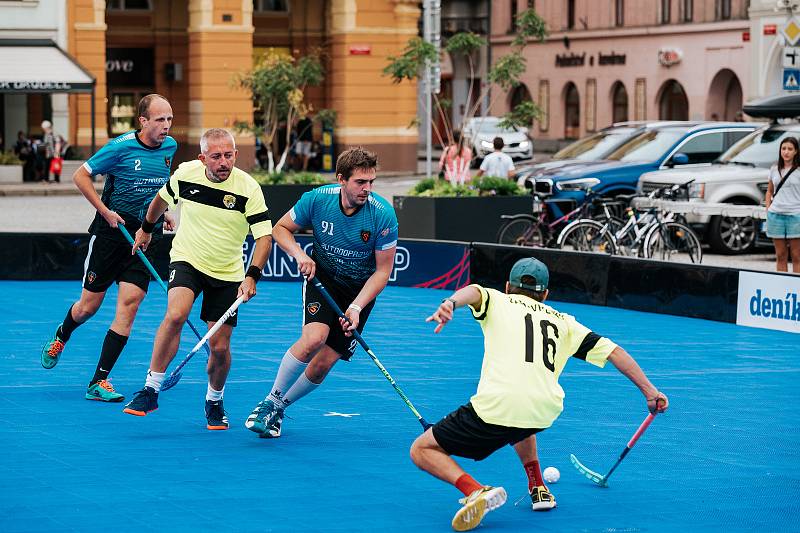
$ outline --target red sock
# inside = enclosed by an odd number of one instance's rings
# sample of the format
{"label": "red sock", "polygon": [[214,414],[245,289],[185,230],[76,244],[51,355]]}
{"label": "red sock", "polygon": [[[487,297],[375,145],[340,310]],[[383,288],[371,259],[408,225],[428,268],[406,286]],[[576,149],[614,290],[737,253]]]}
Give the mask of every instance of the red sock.
{"label": "red sock", "polygon": [[483,486],[475,480],[468,474],[465,473],[456,480],[455,485],[465,496],[469,496],[471,494],[475,491],[483,488]]}
{"label": "red sock", "polygon": [[529,491],[533,489],[536,486],[543,486],[544,484],[542,477],[538,460],[534,460],[524,464],[525,471],[528,477],[529,485]]}

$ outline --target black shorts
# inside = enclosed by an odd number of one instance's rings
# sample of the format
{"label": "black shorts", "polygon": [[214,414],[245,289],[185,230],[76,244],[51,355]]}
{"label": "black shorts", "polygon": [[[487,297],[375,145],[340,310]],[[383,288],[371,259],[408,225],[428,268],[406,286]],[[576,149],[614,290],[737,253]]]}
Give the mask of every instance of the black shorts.
{"label": "black shorts", "polygon": [[[221,318],[237,298],[238,292],[241,282],[234,282],[216,279],[201,272],[187,262],[180,261],[169,264],[169,289],[176,287],[183,287],[191,289],[194,293],[195,299],[203,292],[203,298],[200,317],[204,322],[215,322]],[[226,320],[225,324],[235,328],[237,324],[238,311]]]}
{"label": "black shorts", "polygon": [[[91,292],[98,293],[105,292],[112,283],[128,282],[137,286],[146,292],[151,278],[151,274],[139,257],[131,254],[132,246],[127,242],[115,239],[111,239],[96,235],[92,235],[89,244],[89,248],[84,265],[83,288]],[[161,240],[153,238],[145,254],[151,262]]]}
{"label": "black shorts", "polygon": [[[354,337],[346,337],[339,322],[339,316],[331,307],[322,295],[312,283],[304,281],[303,285],[304,325],[315,322],[326,324],[331,328],[325,343],[339,354],[342,360],[349,361],[356,349],[357,343]],[[358,291],[345,289],[331,281],[321,278],[320,280],[341,310],[345,312],[358,294]],[[374,300],[362,309],[357,330],[361,333],[375,304]]]}
{"label": "black shorts", "polygon": [[543,430],[535,428],[516,428],[486,423],[478,416],[471,404],[467,403],[446,416],[432,427],[433,436],[447,454],[473,459],[477,461],[484,459],[505,445],[513,445]]}

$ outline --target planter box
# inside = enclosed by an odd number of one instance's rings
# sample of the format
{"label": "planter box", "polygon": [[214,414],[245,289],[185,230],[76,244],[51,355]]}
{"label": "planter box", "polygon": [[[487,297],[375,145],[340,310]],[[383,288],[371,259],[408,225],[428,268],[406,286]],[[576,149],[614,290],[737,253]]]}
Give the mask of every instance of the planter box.
{"label": "planter box", "polygon": [[289,211],[304,193],[322,185],[305,185],[287,184],[285,185],[261,185],[270,216],[273,225]]}
{"label": "planter box", "polygon": [[498,230],[502,223],[501,215],[512,215],[522,213],[530,213],[532,208],[531,196],[442,197],[427,197],[395,196],[393,202],[398,217],[400,237],[441,240],[450,240],[470,242],[495,242]]}
{"label": "planter box", "polygon": [[23,183],[23,165],[0,165],[0,183]]}

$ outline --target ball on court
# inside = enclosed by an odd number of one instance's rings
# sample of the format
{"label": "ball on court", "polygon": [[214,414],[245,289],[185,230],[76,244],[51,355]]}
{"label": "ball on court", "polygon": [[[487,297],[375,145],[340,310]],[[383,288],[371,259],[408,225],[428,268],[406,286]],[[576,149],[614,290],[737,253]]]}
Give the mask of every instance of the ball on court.
{"label": "ball on court", "polygon": [[560,473],[558,469],[554,467],[547,467],[543,472],[543,477],[546,482],[551,483],[556,483],[560,478]]}

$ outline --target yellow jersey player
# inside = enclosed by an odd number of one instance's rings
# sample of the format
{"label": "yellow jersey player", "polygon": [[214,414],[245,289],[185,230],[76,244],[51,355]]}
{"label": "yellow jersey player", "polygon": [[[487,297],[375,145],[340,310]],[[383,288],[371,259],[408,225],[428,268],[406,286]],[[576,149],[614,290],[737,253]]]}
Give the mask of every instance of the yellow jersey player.
{"label": "yellow jersey player", "polygon": [[648,379],[636,362],[625,350],[577,322],[572,316],[559,312],[544,303],[548,295],[549,271],[543,263],[533,258],[524,258],[513,265],[504,293],[476,285],[463,288],[444,300],[427,320],[436,322],[436,334],[452,319],[455,308],[468,305],[484,332],[485,350],[478,389],[467,404],[452,412],[416,439],[411,448],[411,458],[419,468],[463,491],[462,506],[452,520],[452,527],[459,532],[476,528],[486,513],[503,505],[508,497],[503,487],[484,486],[472,478],[452,459],[452,455],[481,460],[507,444],[513,446],[526,471],[533,511],[548,511],[556,506],[555,500],[544,483],[538,461],[535,434],[551,426],[563,409],[564,392],[557,381],[568,360],[573,357],[601,367],[609,360],[642,391],[651,412],[664,412],[668,406],[668,400]]}
{"label": "yellow jersey player", "polygon": [[[216,128],[205,131],[200,141],[201,153],[198,160],[182,164],[151,202],[141,229],[137,232],[133,252],[139,247],[147,249],[153,225],[167,207],[181,203],[181,221],[170,252],[168,305],[165,317],[157,332],[145,385],[124,408],[125,413],[142,416],[158,408],[157,400],[167,367],[177,353],[181,330],[197,297],[203,292],[201,316],[210,329],[240,296],[246,301],[256,295],[256,285],[270,252],[272,226],[260,186],[251,176],[234,166],[237,153],[233,137],[226,130]],[[231,364],[230,337],[238,319],[235,312],[209,340],[211,354],[208,360],[207,372],[209,377],[205,407],[208,430],[226,430],[229,424],[222,403],[224,387]],[[245,274],[242,258],[242,245],[250,230],[256,241],[251,265]]]}

